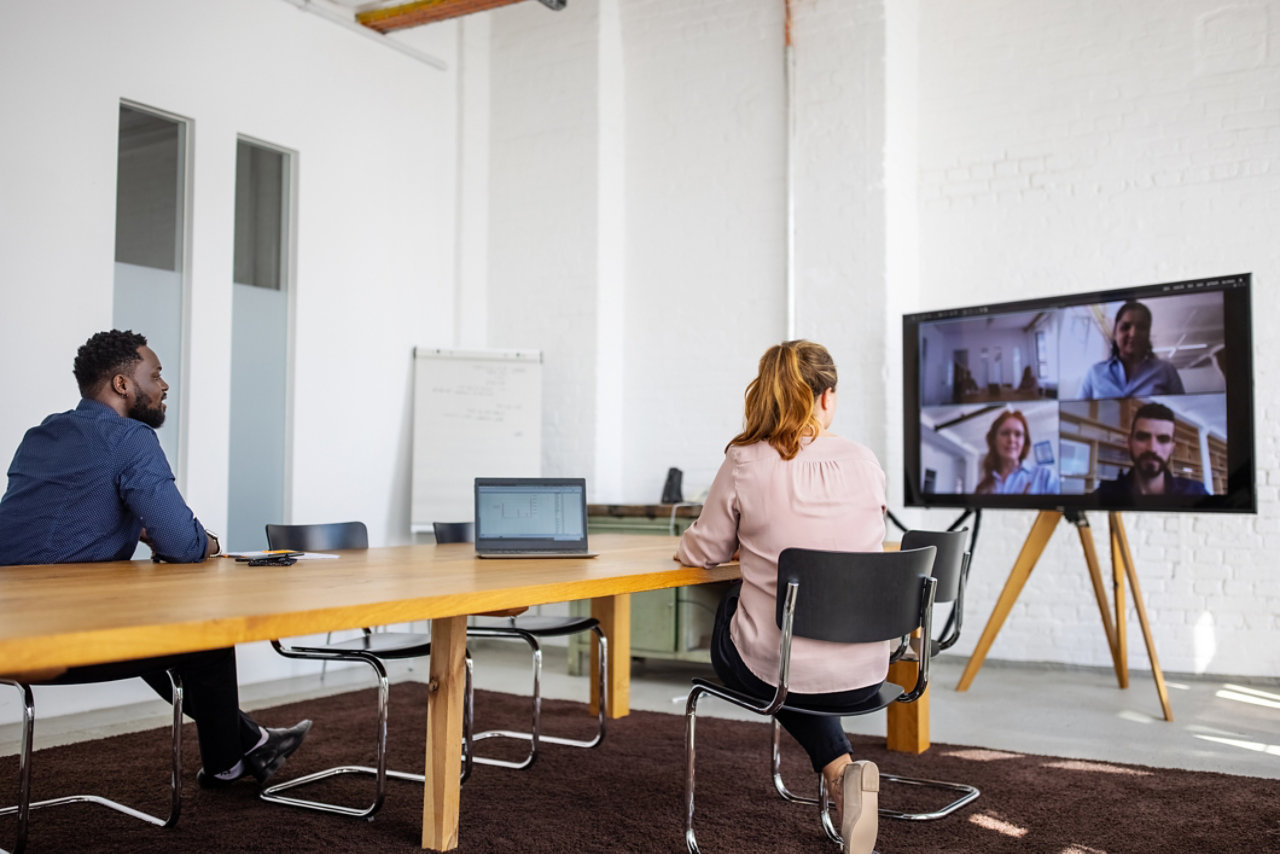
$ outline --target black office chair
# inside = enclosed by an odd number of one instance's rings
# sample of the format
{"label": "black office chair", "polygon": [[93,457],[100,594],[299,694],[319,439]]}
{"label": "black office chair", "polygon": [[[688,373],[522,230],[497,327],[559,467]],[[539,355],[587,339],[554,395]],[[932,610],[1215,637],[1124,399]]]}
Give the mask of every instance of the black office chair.
{"label": "black office chair", "polygon": [[[472,734],[472,743],[493,738],[508,738],[529,741],[529,751],[522,759],[513,761],[472,755],[470,761],[480,764],[519,769],[529,768],[536,760],[539,745],[545,743],[589,749],[598,746],[604,739],[607,713],[607,640],[594,617],[548,617],[519,615],[506,617],[476,617],[467,631],[468,637],[521,640],[531,648],[533,677],[531,725],[529,732],[506,730],[490,730]],[[542,650],[538,639],[571,635],[591,630],[597,637],[599,705],[597,711],[597,727],[593,738],[575,739],[540,734]],[[436,522],[433,526],[437,544],[474,542],[474,528],[471,522],[445,523]]]}
{"label": "black office chair", "polygon": [[19,757],[19,804],[0,809],[0,816],[17,815],[18,823],[16,843],[11,854],[21,854],[25,848],[29,830],[30,811],[39,809],[74,803],[95,803],[160,827],[172,827],[178,822],[181,804],[181,759],[183,691],[180,679],[174,671],[168,671],[173,697],[172,747],[169,815],[165,818],[159,818],[102,796],[82,794],[58,797],[31,803],[31,792],[33,740],[35,722],[33,685],[51,685],[90,684],[106,681],[114,681],[117,677],[81,679],[62,677],[45,681],[35,680],[29,681],[0,678],[0,683],[11,685],[18,689],[22,696],[22,721]]}
{"label": "black office chair", "polygon": [[[958,641],[962,621],[963,595],[968,573],[970,554],[967,547],[968,529],[941,532],[917,530],[908,531],[902,538],[901,548],[907,551],[933,545],[937,550],[931,574],[937,585],[934,598],[934,606],[949,604],[953,606],[938,637],[929,637],[929,660]],[[967,784],[907,777],[886,773],[882,770],[880,774],[881,784],[887,782],[959,793],[958,797],[938,809],[920,812],[908,812],[879,807],[879,815],[893,819],[918,821],[941,819],[978,798],[981,790]],[[775,720],[773,724],[772,774],[775,787],[784,799],[797,803],[816,804],[816,799],[799,796],[789,791],[782,779],[780,769],[781,729]],[[892,657],[896,660],[905,656],[909,660],[918,660],[918,651],[911,646],[909,637],[904,635]]]}
{"label": "black office chair", "polygon": [[[780,554],[777,572],[779,597],[775,617],[780,630],[777,688],[772,699],[762,700],[707,679],[695,678],[686,705],[686,843],[691,854],[699,853],[693,826],[695,779],[695,740],[697,704],[704,695],[718,697],[748,711],[772,718],[780,710],[827,716],[854,716],[878,711],[895,702],[913,702],[923,694],[928,682],[928,660],[922,662],[915,685],[909,691],[886,681],[875,696],[863,702],[837,709],[816,709],[787,702],[792,635],[838,643],[864,643],[897,639],[920,628],[925,636],[931,633],[932,608],[936,581],[929,575],[937,549],[926,547],[895,552],[853,553],[787,548]],[[820,773],[818,797],[809,801],[818,806],[821,824],[831,841],[842,842],[829,813],[825,780]]]}
{"label": "black office chair", "polygon": [[[363,628],[359,637],[335,642],[328,640],[322,644],[296,644],[287,646],[279,640],[270,641],[277,652],[286,657],[306,660],[363,662],[373,669],[377,678],[378,696],[376,767],[349,765],[334,767],[272,785],[260,793],[261,800],[362,818],[370,818],[383,806],[387,777],[422,783],[425,775],[387,769],[387,722],[390,685],[384,661],[430,656],[431,646],[429,634],[394,631],[375,632],[370,628]],[[307,525],[265,525],[269,548],[316,552],[347,549],[368,549],[367,528],[361,521]],[[353,773],[373,775],[375,779],[375,798],[368,807],[358,808],[282,795],[281,792],[334,776]],[[469,655],[466,660],[466,679],[464,709],[464,736],[462,781],[470,775],[471,663]]]}
{"label": "black office chair", "polygon": [[[911,530],[905,533],[901,542],[901,549],[913,549],[931,545],[937,549],[932,575],[937,583],[935,604],[952,604],[951,610],[938,637],[929,637],[927,658],[931,659],[957,642],[962,625],[964,592],[967,582],[971,554],[968,548],[968,528],[955,531],[937,531]],[[881,772],[880,781],[957,792],[961,794],[949,803],[935,810],[919,812],[906,812],[880,808],[880,815],[901,820],[934,820],[947,816],[979,797],[980,789],[967,784],[906,777]]]}

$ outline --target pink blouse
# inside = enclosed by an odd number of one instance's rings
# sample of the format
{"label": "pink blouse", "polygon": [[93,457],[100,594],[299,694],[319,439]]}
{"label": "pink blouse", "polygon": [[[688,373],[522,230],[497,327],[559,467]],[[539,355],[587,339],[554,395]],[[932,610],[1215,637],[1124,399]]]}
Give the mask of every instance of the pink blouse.
{"label": "pink blouse", "polygon": [[[796,457],[786,462],[768,442],[729,447],[698,519],[682,536],[676,557],[687,566],[711,566],[728,561],[738,549],[743,582],[740,601],[729,630],[744,663],[754,674],[772,686],[777,683],[779,631],[775,621],[777,559],[783,548],[794,547],[844,551],[880,551],[884,537],[885,476],[872,452],[860,444],[829,434],[805,441]],[[849,690],[881,682],[887,676],[889,643],[839,644],[797,637],[793,639],[789,689],[802,693],[824,693]]]}

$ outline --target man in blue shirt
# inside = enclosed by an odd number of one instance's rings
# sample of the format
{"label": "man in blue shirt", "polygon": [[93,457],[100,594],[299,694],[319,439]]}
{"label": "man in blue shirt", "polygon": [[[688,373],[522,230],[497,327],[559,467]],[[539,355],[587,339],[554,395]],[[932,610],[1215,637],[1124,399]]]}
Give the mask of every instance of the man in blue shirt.
{"label": "man in blue shirt", "polygon": [[[161,376],[161,363],[142,335],[114,330],[95,334],[78,350],[73,371],[83,397],[75,410],[52,415],[26,433],[8,470],[8,487],[0,503],[0,565],[64,563],[130,559],[140,541],[150,546],[156,560],[198,563],[219,550],[216,536],[206,531],[184,501],[154,431],[164,423],[168,385]],[[175,669],[184,684],[184,709],[196,722],[203,766],[196,779],[205,788],[221,787],[249,774],[264,783],[300,744],[311,724],[306,720],[288,729],[263,729],[239,709],[234,648],[74,668],[55,681],[77,684],[139,675],[164,698],[172,700],[166,670]]]}
{"label": "man in blue shirt", "polygon": [[1138,408],[1132,423],[1128,446],[1133,464],[1132,468],[1114,480],[1103,481],[1095,491],[1098,496],[1109,501],[1127,501],[1138,495],[1182,495],[1201,496],[1210,494],[1202,482],[1173,475],[1168,466],[1175,446],[1174,432],[1175,422],[1173,413],[1168,407],[1158,403],[1148,403]]}

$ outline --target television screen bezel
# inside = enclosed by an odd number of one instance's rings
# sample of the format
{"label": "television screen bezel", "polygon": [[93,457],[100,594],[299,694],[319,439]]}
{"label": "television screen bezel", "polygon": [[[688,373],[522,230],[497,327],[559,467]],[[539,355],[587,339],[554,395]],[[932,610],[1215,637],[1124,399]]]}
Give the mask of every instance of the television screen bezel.
{"label": "television screen bezel", "polygon": [[[911,313],[903,316],[903,404],[904,502],[908,507],[986,509],[1257,513],[1251,302],[1252,273],[1242,273],[973,306]],[[1166,296],[1214,289],[1224,293],[1224,328],[1230,368],[1226,378],[1227,439],[1227,493],[1204,496],[1134,496],[1122,501],[1108,501],[1093,493],[1072,494],[1012,495],[924,492],[921,462],[921,422],[920,327],[924,323],[942,320],[970,318]]]}

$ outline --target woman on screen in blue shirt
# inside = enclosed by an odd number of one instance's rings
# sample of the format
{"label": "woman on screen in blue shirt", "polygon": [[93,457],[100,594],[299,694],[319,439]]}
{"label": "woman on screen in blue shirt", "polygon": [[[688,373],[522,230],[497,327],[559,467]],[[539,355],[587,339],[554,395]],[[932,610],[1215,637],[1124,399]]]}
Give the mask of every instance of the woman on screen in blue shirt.
{"label": "woman on screen in blue shirt", "polygon": [[1151,344],[1152,315],[1150,309],[1138,301],[1130,300],[1122,305],[1115,317],[1110,358],[1092,365],[1083,381],[1080,392],[1080,399],[1122,398],[1185,393],[1180,376],[1172,364],[1155,356]]}
{"label": "woman on screen in blue shirt", "polygon": [[1059,492],[1059,480],[1056,471],[1050,466],[1026,462],[1032,443],[1026,418],[1019,410],[1004,410],[997,417],[986,434],[987,452],[982,463],[983,476],[974,492],[978,494],[1055,494]]}

